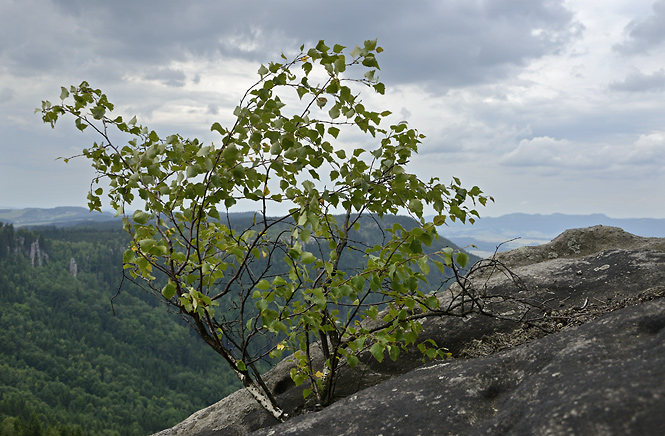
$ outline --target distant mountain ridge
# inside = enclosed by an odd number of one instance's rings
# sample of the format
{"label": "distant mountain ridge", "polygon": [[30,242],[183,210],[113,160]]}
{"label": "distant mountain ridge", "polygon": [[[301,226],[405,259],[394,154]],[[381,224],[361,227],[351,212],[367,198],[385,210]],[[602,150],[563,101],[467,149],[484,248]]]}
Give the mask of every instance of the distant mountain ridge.
{"label": "distant mountain ridge", "polygon": [[65,227],[78,224],[84,222],[93,222],[110,221],[116,219],[113,214],[106,212],[91,212],[87,209],[82,207],[58,207],[54,208],[36,208],[14,209],[0,209],[0,222],[11,224],[15,227],[54,225],[58,227]]}
{"label": "distant mountain ridge", "polygon": [[[526,245],[537,245],[548,242],[567,229],[588,227],[596,225],[603,225],[619,227],[628,232],[645,237],[665,237],[665,219],[643,218],[610,218],[603,214],[571,215],[557,213],[548,215],[516,213],[495,217],[486,217],[479,219],[473,225],[456,222],[439,228],[439,233],[457,245],[463,247],[473,244],[476,248],[470,247],[469,251],[481,256],[491,254],[501,243],[500,252]],[[57,207],[48,208],[0,209],[0,221],[19,227],[54,225],[58,227],[66,227],[86,222],[99,222],[117,220],[110,212],[90,212],[84,207]],[[232,215],[242,216],[252,214],[239,212]]]}
{"label": "distant mountain ridge", "polygon": [[[24,227],[44,226],[69,227],[83,223],[120,221],[120,217],[115,217],[111,212],[90,212],[87,208],[81,207],[57,207],[53,208],[26,208],[22,209],[0,208],[0,223],[12,224],[15,228]],[[254,212],[234,212],[229,215],[236,217],[252,217]]]}

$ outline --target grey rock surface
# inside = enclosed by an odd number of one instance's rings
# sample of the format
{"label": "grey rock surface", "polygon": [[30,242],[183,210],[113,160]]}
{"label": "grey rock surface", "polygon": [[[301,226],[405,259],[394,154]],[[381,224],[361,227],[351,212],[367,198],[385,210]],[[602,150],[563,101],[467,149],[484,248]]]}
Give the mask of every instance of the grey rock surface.
{"label": "grey rock surface", "polygon": [[506,351],[482,358],[444,362],[417,369],[353,395],[318,412],[300,415],[283,424],[251,433],[256,436],[291,435],[477,435],[481,434],[542,435],[658,435],[665,433],[665,299],[622,309],[585,324]]}
{"label": "grey rock surface", "polygon": [[[603,321],[598,316],[615,309],[665,295],[665,238],[640,238],[614,227],[597,226],[584,229],[568,230],[546,245],[521,248],[497,255],[495,261],[509,268],[516,276],[506,275],[492,268],[479,268],[467,285],[483,295],[487,302],[483,310],[505,319],[474,313],[461,317],[426,318],[421,339],[431,339],[448,348],[454,357],[485,355],[478,349],[498,350],[512,348],[500,354],[476,359],[453,360],[425,367],[419,352],[402,354],[396,362],[386,359],[380,364],[366,355],[353,372],[340,371],[336,392],[338,402],[319,412],[307,412],[260,434],[418,434],[418,423],[431,414],[446,414],[447,418],[431,417],[433,423],[446,423],[434,433],[432,426],[422,430],[422,434],[528,434],[528,426],[537,424],[529,417],[560,408],[559,415],[547,415],[564,423],[541,434],[566,434],[566,425],[581,430],[570,434],[609,434],[599,427],[587,427],[577,415],[586,417],[588,409],[600,417],[622,408],[617,403],[605,404],[609,411],[601,413],[587,402],[611,394],[618,400],[639,404],[638,392],[644,385],[654,387],[643,401],[659,400],[663,411],[664,386],[638,378],[628,383],[630,372],[648,377],[656,369],[635,367],[641,360],[629,356],[651,356],[656,349],[664,356],[663,349],[656,346],[663,333],[656,328],[665,317],[662,303],[649,303],[652,317],[630,321],[652,326],[653,334],[637,334],[622,323],[623,334],[616,336],[610,328],[602,331]],[[238,391],[170,429],[159,432],[159,436],[206,435],[244,435],[278,423],[242,391]],[[286,411],[295,416],[303,410],[302,387],[296,389],[289,377],[290,363],[284,360],[266,375],[267,382]],[[569,365],[585,364],[587,352],[606,353],[607,360],[598,360],[596,366],[578,370],[572,367],[544,371],[551,362],[567,361]],[[361,422],[372,418],[373,426],[358,428],[357,432],[343,433],[343,427],[356,428],[350,420],[334,421],[346,414]],[[637,414],[631,427],[615,427],[616,421],[606,422],[611,430],[625,428],[631,431],[648,422],[648,415]],[[599,335],[617,339],[617,343],[602,345],[604,339],[581,339],[591,327]],[[636,316],[645,305],[625,309],[605,316]],[[328,426],[328,433],[297,433],[306,428],[318,429]],[[586,379],[595,381],[584,385],[591,391],[585,394],[577,389]],[[450,394],[456,385],[465,386],[466,391]],[[526,408],[532,403],[544,408],[541,412]],[[452,298],[456,289],[452,286],[449,297],[444,293],[441,299]],[[526,331],[525,320],[536,333]],[[555,403],[565,400],[576,407]],[[553,384],[543,388],[548,376]],[[532,343],[515,347],[530,339]],[[545,333],[560,332],[543,338]],[[611,360],[614,354],[624,358]],[[350,409],[359,408],[358,415]]]}

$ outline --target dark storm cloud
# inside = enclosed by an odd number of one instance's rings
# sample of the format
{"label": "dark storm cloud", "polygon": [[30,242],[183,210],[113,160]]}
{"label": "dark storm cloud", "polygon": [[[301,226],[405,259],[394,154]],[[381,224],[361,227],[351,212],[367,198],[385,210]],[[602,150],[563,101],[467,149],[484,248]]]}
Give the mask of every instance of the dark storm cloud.
{"label": "dark storm cloud", "polygon": [[580,33],[581,27],[561,0],[475,0],[460,2],[433,0],[414,2],[341,0],[329,5],[300,0],[280,2],[268,1],[211,1],[184,2],[173,0],[150,1],[120,0],[109,2],[82,0],[57,0],[53,3],[29,1],[14,4],[15,13],[36,15],[28,29],[15,29],[20,33],[41,31],[40,37],[21,39],[31,42],[20,50],[7,54],[16,68],[31,69],[35,72],[71,67],[86,70],[99,70],[99,64],[105,65],[110,76],[120,80],[125,72],[168,67],[170,62],[199,57],[241,58],[259,63],[277,58],[282,51],[291,52],[303,43],[312,43],[320,39],[352,46],[377,37],[386,51],[380,59],[384,72],[382,78],[389,83],[423,82],[444,87],[472,85],[501,79],[531,59],[557,52]]}
{"label": "dark storm cloud", "polygon": [[645,53],[665,43],[665,0],[658,0],[653,5],[653,14],[645,18],[634,19],[625,27],[626,40],[622,43],[615,46],[614,49],[623,54],[627,55]]}
{"label": "dark storm cloud", "polygon": [[651,74],[644,74],[638,71],[627,76],[626,79],[620,82],[614,82],[609,85],[609,88],[614,91],[637,92],[644,92],[665,91],[665,69],[661,69]]}

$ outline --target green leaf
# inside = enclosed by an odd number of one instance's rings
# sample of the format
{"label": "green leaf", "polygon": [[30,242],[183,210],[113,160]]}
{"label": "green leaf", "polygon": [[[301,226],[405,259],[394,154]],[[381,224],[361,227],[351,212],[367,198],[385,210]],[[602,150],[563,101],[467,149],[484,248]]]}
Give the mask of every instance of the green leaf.
{"label": "green leaf", "polygon": [[343,73],[346,69],[346,65],[345,60],[343,55],[334,62],[335,68],[338,73]]}
{"label": "green leaf", "polygon": [[216,131],[223,135],[225,132],[219,122],[215,122],[211,127],[211,131]]}
{"label": "green leaf", "polygon": [[278,276],[273,279],[273,281],[272,286],[274,287],[283,286],[287,284],[287,282],[283,277],[279,276]]}
{"label": "green leaf", "polygon": [[174,282],[169,281],[164,287],[162,290],[162,295],[168,300],[169,300],[175,295],[177,288]]}
{"label": "green leaf", "polygon": [[460,267],[465,268],[469,260],[469,256],[465,253],[463,252],[459,252],[456,258],[456,262]]}
{"label": "green leaf", "polygon": [[482,192],[478,186],[474,186],[469,192],[468,194],[473,197],[475,197],[481,194]]}
{"label": "green leaf", "polygon": [[257,282],[256,288],[260,290],[266,290],[270,289],[271,285],[270,284],[267,280],[263,279],[258,283]]}
{"label": "green leaf", "polygon": [[320,288],[317,288],[312,290],[312,301],[316,304],[318,308],[322,309],[326,307],[326,305],[327,301],[325,296]]}
{"label": "green leaf", "polygon": [[133,213],[132,218],[137,224],[139,224],[143,225],[147,223],[150,218],[151,220],[152,214],[145,212],[141,210],[138,210]]}
{"label": "green leaf", "polygon": [[325,45],[324,40],[320,40],[316,47],[316,49],[322,52],[326,52],[330,49],[329,47]]}
{"label": "green leaf", "polygon": [[186,174],[187,178],[193,178],[197,176],[201,172],[201,168],[199,165],[195,164],[187,167]]}
{"label": "green leaf", "polygon": [[102,106],[95,106],[97,107],[93,107],[90,111],[93,116],[93,118],[97,120],[101,120],[104,116],[106,111],[106,108]]}
{"label": "green leaf", "polygon": [[439,261],[435,260],[433,260],[433,262],[439,271],[442,275],[445,274],[445,271],[443,263]]}
{"label": "green leaf", "polygon": [[[375,68],[379,69],[379,66],[374,55],[373,54],[369,54],[362,60],[362,65],[367,66],[365,67]],[[372,72],[374,71],[373,69]]]}
{"label": "green leaf", "polygon": [[423,212],[423,205],[421,201],[417,199],[413,199],[409,200],[409,209],[413,212],[418,216],[421,217]]}
{"label": "green leaf", "polygon": [[443,259],[446,266],[450,268],[451,266],[452,268],[452,255],[449,253],[445,253],[444,251],[443,256],[444,257]]}
{"label": "green leaf", "polygon": [[148,251],[155,246],[156,242],[154,239],[148,238],[146,239],[140,240],[138,244],[140,248],[143,252],[147,252]]}
{"label": "green leaf", "polygon": [[283,322],[279,321],[275,321],[270,325],[270,329],[275,332],[279,332],[288,333],[287,327],[286,326]]}
{"label": "green leaf", "polygon": [[81,131],[82,131],[89,126],[82,120],[83,119],[78,118],[75,121],[75,126]]}
{"label": "green leaf", "polygon": [[128,249],[124,251],[123,256],[123,263],[125,264],[129,264],[134,262],[136,256],[134,251],[130,249]]}
{"label": "green leaf", "polygon": [[435,226],[440,226],[444,224],[446,219],[446,216],[444,215],[438,215],[433,218],[433,221],[432,221]]}
{"label": "green leaf", "polygon": [[64,87],[61,87],[61,91],[60,98],[61,100],[65,100],[69,95],[69,91]]}
{"label": "green leaf", "polygon": [[428,275],[430,270],[430,269],[427,263],[428,260],[427,257],[422,257],[418,259],[417,263],[423,274]]}
{"label": "green leaf", "polygon": [[309,252],[303,252],[301,256],[301,261],[305,264],[309,264],[315,262],[317,259],[315,255],[313,253]]}
{"label": "green leaf", "polygon": [[297,386],[298,386],[307,380],[307,375],[301,372],[296,368],[291,368],[290,373],[291,378]]}
{"label": "green leaf", "polygon": [[384,351],[385,347],[383,344],[376,342],[370,348],[370,352],[379,363],[384,359]]}
{"label": "green leaf", "polygon": [[399,356],[400,352],[399,347],[394,345],[388,347],[389,355],[392,361],[396,361]]}
{"label": "green leaf", "polygon": [[365,312],[365,314],[369,317],[374,320],[376,320],[378,313],[378,308],[375,306],[370,306]]}
{"label": "green leaf", "polygon": [[299,96],[300,99],[310,91],[306,88],[301,86],[297,88],[297,92]]}

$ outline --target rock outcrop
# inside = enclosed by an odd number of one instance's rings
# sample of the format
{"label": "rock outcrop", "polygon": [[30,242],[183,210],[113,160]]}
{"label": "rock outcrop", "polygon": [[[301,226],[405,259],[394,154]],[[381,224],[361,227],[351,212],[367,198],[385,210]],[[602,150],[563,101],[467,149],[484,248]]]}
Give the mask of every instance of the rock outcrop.
{"label": "rock outcrop", "polygon": [[69,269],[68,267],[69,272],[73,277],[77,277],[78,271],[78,267],[76,261],[74,257],[71,257],[70,260]]}
{"label": "rock outcrop", "polygon": [[288,435],[453,435],[505,434],[520,435],[665,435],[665,300],[660,300],[622,309],[576,328],[567,330],[512,349],[482,358],[444,362],[417,369],[346,398],[318,412],[300,415],[281,425],[251,433],[257,436]]}
{"label": "rock outcrop", "polygon": [[480,265],[468,286],[485,296],[483,311],[499,317],[475,313],[462,317],[427,318],[422,339],[431,338],[451,351],[455,359],[425,364],[417,353],[404,354],[395,363],[386,359],[380,364],[367,357],[354,372],[341,372],[337,385],[338,401],[318,412],[303,410],[302,389],[294,387],[288,376],[289,362],[279,363],[266,378],[284,408],[296,416],[281,425],[257,406],[245,391],[237,392],[158,435],[255,435],[448,434],[665,434],[665,314],[665,261],[665,238],[641,238],[612,227],[599,226],[566,231],[550,243],[499,254],[492,264]]}
{"label": "rock outcrop", "polygon": [[29,254],[32,267],[36,266],[35,265],[35,260],[37,260],[37,264],[40,268],[47,259],[48,259],[48,255],[41,249],[39,244],[39,240],[35,240],[30,246]]}

